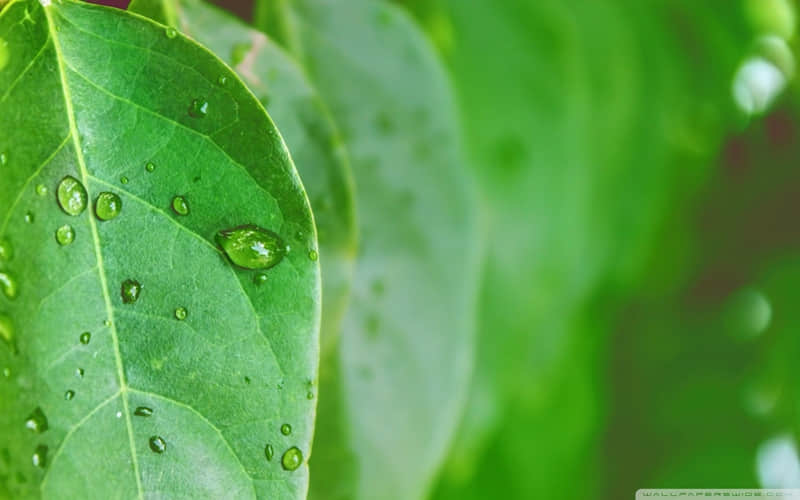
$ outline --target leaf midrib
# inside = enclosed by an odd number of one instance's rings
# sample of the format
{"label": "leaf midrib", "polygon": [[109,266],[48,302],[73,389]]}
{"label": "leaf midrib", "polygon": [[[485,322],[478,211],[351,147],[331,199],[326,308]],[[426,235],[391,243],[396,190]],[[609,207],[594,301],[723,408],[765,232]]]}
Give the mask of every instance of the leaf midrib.
{"label": "leaf midrib", "polygon": [[[119,384],[119,391],[123,404],[123,409],[129,441],[129,445],[137,488],[138,498],[143,499],[143,493],[137,455],[136,453],[128,398],[128,386],[125,378],[115,321],[103,259],[96,222],[91,214],[87,214],[97,261],[97,267],[106,308],[107,318],[111,323],[110,328]],[[88,201],[92,199],[89,190],[89,175],[83,155],[73,109],[69,86],[67,82],[64,60],[58,36],[49,6],[43,5],[42,8],[46,16],[48,31],[54,46],[62,92],[65,104],[69,127],[81,176],[86,189]]]}

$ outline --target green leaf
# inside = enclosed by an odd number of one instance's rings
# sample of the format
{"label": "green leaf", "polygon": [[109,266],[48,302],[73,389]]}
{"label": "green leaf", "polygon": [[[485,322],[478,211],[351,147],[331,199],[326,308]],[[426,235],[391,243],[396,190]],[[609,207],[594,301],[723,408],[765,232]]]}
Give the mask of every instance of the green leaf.
{"label": "green leaf", "polygon": [[224,11],[200,0],[133,0],[128,9],[178,28],[211,50],[237,71],[239,75],[265,107],[280,129],[304,182],[314,213],[319,235],[319,255],[323,276],[322,353],[332,352],[336,345],[341,319],[348,302],[357,241],[352,175],[345,150],[338,132],[327,110],[299,66],[277,45],[265,36]]}
{"label": "green leaf", "polygon": [[[273,9],[286,17],[276,23],[293,31],[278,35],[298,56],[341,127],[353,162],[362,248],[356,266],[351,307],[345,316],[341,349],[341,396],[346,418],[342,430],[322,429],[316,434],[311,497],[416,498],[424,496],[448,448],[465,399],[473,358],[474,305],[476,300],[480,239],[476,226],[477,204],[460,150],[458,129],[449,83],[427,40],[405,13],[385,3],[368,0],[342,2],[318,1],[276,2]],[[343,471],[336,458],[345,447],[353,450],[357,459],[354,474]],[[320,408],[319,420],[326,421],[325,407]]]}
{"label": "green leaf", "polygon": [[[259,103],[223,63],[197,44],[148,20],[117,10],[66,0],[43,7],[34,1],[12,1],[0,15],[0,35],[10,55],[0,71],[0,230],[2,270],[19,284],[16,299],[0,294],[0,330],[17,349],[0,348],[0,496],[70,498],[184,497],[189,498],[303,498],[308,486],[308,466],[286,471],[284,453],[296,447],[308,458],[316,403],[305,396],[317,377],[320,294],[319,262],[309,258],[307,249],[316,248],[316,234],[307,198],[281,137]],[[234,267],[213,241],[218,231],[252,223],[277,234],[292,249],[259,281],[257,273]],[[88,206],[73,216],[63,211],[56,198],[60,181],[70,175],[86,188]],[[112,193],[106,207],[94,207],[101,192]],[[40,421],[38,408],[48,425],[26,425],[29,415]],[[267,444],[276,452],[271,462],[264,454]],[[288,435],[280,431],[283,423],[292,426]]]}

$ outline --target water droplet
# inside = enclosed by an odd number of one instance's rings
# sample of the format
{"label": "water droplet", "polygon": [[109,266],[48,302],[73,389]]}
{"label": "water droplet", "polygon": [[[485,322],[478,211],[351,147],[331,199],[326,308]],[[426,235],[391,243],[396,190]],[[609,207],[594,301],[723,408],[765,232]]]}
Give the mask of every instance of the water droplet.
{"label": "water droplet", "polygon": [[48,192],[48,188],[43,184],[38,184],[36,187],[36,194],[40,196],[46,196]]}
{"label": "water droplet", "polygon": [[64,395],[64,399],[68,401],[73,399],[75,395],[75,391],[71,390],[67,390]]}
{"label": "water droplet", "polygon": [[47,464],[47,460],[48,448],[46,445],[39,445],[35,450],[32,456],[32,463],[35,467],[40,468],[45,468]]}
{"label": "water droplet", "polygon": [[130,279],[123,281],[121,288],[121,295],[123,303],[128,304],[132,304],[136,302],[141,294],[142,286],[138,281]]}
{"label": "water droplet", "polygon": [[175,310],[175,318],[181,321],[185,320],[188,314],[188,313],[187,309],[183,307],[180,307]]}
{"label": "water droplet", "polygon": [[31,224],[35,222],[35,214],[29,211],[28,213],[27,211],[24,217],[25,222]]}
{"label": "water droplet", "polygon": [[75,232],[71,225],[63,225],[57,229],[56,234],[56,240],[59,245],[64,246],[71,244],[75,238]]}
{"label": "water droplet", "polygon": [[4,239],[0,239],[0,260],[9,261],[13,256],[13,247],[9,241]]}
{"label": "water droplet", "polygon": [[267,461],[271,461],[274,456],[274,449],[272,445],[268,443],[265,447],[265,454]]}
{"label": "water droplet", "polygon": [[145,166],[146,171],[152,173],[155,169],[156,167],[154,163],[150,162],[148,162]]}
{"label": "water droplet", "polygon": [[177,31],[175,28],[171,27],[167,27],[165,31],[165,34],[168,39],[172,39],[176,37],[177,35]]}
{"label": "water droplet", "polygon": [[89,332],[85,332],[80,335],[79,339],[81,344],[86,345],[90,344],[91,337],[91,333]]}
{"label": "water droplet", "polygon": [[10,51],[8,47],[8,42],[1,38],[0,39],[0,70],[4,69],[8,63],[10,58]]}
{"label": "water droplet", "polygon": [[103,324],[106,327],[110,327],[112,323],[111,322],[110,320],[105,320],[104,319]]}
{"label": "water droplet", "polygon": [[223,86],[225,86],[227,83],[227,77],[224,75],[220,75],[217,80],[218,85]]}
{"label": "water droplet", "polygon": [[8,156],[7,153],[3,152],[0,152],[0,165],[4,165],[7,164],[8,160]]}
{"label": "water droplet", "polygon": [[71,176],[66,176],[60,182],[57,188],[57,199],[59,204],[65,213],[72,216],[80,215],[86,208],[88,200],[87,192],[85,188],[78,180]]}
{"label": "water droplet", "polygon": [[16,281],[11,275],[5,272],[0,271],[0,288],[8,299],[12,300],[16,298],[18,290]]}
{"label": "water droplet", "polygon": [[120,182],[123,184],[127,184],[129,181],[128,177],[124,176],[121,176],[120,178]]}
{"label": "water droplet", "polygon": [[115,415],[116,419],[117,417],[118,419],[122,417],[122,413],[121,411],[117,411]]}
{"label": "water droplet", "polygon": [[281,426],[280,430],[283,435],[287,436],[291,434],[292,430],[292,429],[291,425],[285,423]]}
{"label": "water droplet", "polygon": [[179,215],[184,216],[188,215],[190,212],[189,206],[187,200],[182,196],[175,196],[172,200],[171,206],[174,212]]}
{"label": "water droplet", "polygon": [[254,225],[244,225],[218,232],[215,239],[234,265],[247,269],[267,269],[279,264],[286,252],[283,243],[279,236],[273,232]]}
{"label": "water droplet", "polygon": [[47,418],[44,413],[40,407],[36,407],[33,411],[28,417],[25,422],[25,427],[35,432],[40,434],[48,430],[49,427]]}
{"label": "water droplet", "polygon": [[288,471],[294,471],[302,464],[303,460],[303,456],[301,451],[296,447],[290,447],[284,454],[281,460],[282,467]]}
{"label": "water droplet", "polygon": [[109,192],[101,192],[99,195],[95,203],[95,212],[98,218],[103,221],[108,221],[115,218],[120,214],[122,207],[122,200],[117,194]]}
{"label": "water droplet", "polygon": [[14,325],[10,317],[6,314],[0,313],[0,337],[13,353],[17,353],[16,342],[16,336]]}
{"label": "water droplet", "polygon": [[309,254],[309,259],[313,261],[317,261],[318,259],[318,252],[315,250],[310,250],[308,256]]}
{"label": "water droplet", "polygon": [[148,407],[142,406],[140,406],[135,409],[134,414],[134,415],[142,417],[150,417],[153,413],[153,409]]}
{"label": "water droplet", "polygon": [[250,384],[251,382],[251,380],[249,376],[246,376],[245,375],[244,380],[246,384]]}
{"label": "water droplet", "polygon": [[189,115],[195,118],[203,118],[207,115],[208,111],[208,102],[203,98],[197,98],[192,101],[188,109]]}
{"label": "water droplet", "polygon": [[9,378],[11,376],[11,372],[10,368],[6,367],[2,370],[3,375],[5,378]]}
{"label": "water droplet", "polygon": [[260,285],[265,284],[268,278],[266,273],[261,272],[256,274],[255,274],[253,278],[253,282],[257,285]]}
{"label": "water droplet", "polygon": [[161,454],[165,452],[167,446],[165,441],[162,437],[158,436],[152,436],[149,440],[149,445],[151,450],[156,453]]}
{"label": "water droplet", "polygon": [[312,391],[308,391],[306,396],[308,400],[312,400],[314,397],[314,395]]}
{"label": "water droplet", "polygon": [[75,372],[77,378],[83,378],[85,373],[85,370],[82,368],[77,368]]}

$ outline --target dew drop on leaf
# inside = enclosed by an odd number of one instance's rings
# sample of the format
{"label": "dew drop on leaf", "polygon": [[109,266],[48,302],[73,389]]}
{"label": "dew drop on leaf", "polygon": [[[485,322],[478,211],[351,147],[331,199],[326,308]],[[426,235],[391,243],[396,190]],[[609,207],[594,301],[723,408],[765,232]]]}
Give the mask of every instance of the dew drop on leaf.
{"label": "dew drop on leaf", "polygon": [[148,162],[145,166],[146,171],[150,173],[152,173],[155,169],[156,167],[154,163],[150,162]]}
{"label": "dew drop on leaf", "polygon": [[284,245],[280,237],[273,232],[254,225],[243,225],[230,229],[219,231],[215,238],[217,242],[234,265],[247,269],[267,269],[273,267],[281,261],[286,252]]}
{"label": "dew drop on leaf", "polygon": [[0,260],[7,261],[11,260],[13,256],[13,247],[9,241],[5,239],[0,239]]}
{"label": "dew drop on leaf", "polygon": [[110,320],[105,320],[104,319],[103,324],[106,327],[110,327],[112,323],[111,322]]}
{"label": "dew drop on leaf", "polygon": [[43,184],[38,184],[36,187],[36,194],[40,196],[46,196],[48,192],[48,188]]}
{"label": "dew drop on leaf", "polygon": [[282,467],[288,471],[293,471],[297,469],[302,463],[303,459],[302,452],[296,447],[290,447],[284,454],[281,460]]}
{"label": "dew drop on leaf", "polygon": [[0,289],[7,298],[12,300],[17,297],[18,289],[16,280],[7,272],[0,271]]}
{"label": "dew drop on leaf", "polygon": [[271,444],[267,444],[265,448],[265,454],[267,461],[271,461],[274,456],[274,449],[272,445]]}
{"label": "dew drop on leaf", "polygon": [[280,429],[281,433],[286,436],[290,435],[292,430],[292,429],[291,425],[287,424],[283,424]]}
{"label": "dew drop on leaf", "polygon": [[47,464],[47,460],[48,448],[46,445],[39,445],[35,450],[32,456],[32,463],[35,467],[40,468],[45,468]]}
{"label": "dew drop on leaf", "polygon": [[36,407],[33,411],[28,417],[25,422],[25,427],[36,433],[40,434],[48,430],[49,427],[47,418],[46,416],[40,407]]}
{"label": "dew drop on leaf", "polygon": [[123,282],[121,286],[121,296],[123,303],[128,304],[132,304],[136,302],[141,294],[142,286],[138,281],[132,279],[128,279]]}
{"label": "dew drop on leaf", "polygon": [[117,217],[120,213],[122,209],[122,200],[117,194],[108,192],[103,192],[99,194],[95,204],[95,213],[98,218],[103,221],[108,221]]}
{"label": "dew drop on leaf", "polygon": [[8,161],[8,156],[6,152],[0,152],[0,165],[6,165]]}
{"label": "dew drop on leaf", "polygon": [[312,400],[314,397],[314,395],[312,391],[308,391],[307,395],[306,396],[308,400]]}
{"label": "dew drop on leaf", "polygon": [[11,376],[11,372],[10,368],[6,367],[4,369],[3,367],[2,373],[5,378],[9,378]]}
{"label": "dew drop on leaf", "polygon": [[260,286],[266,282],[268,278],[266,273],[261,272],[254,275],[253,280],[255,284]]}
{"label": "dew drop on leaf", "polygon": [[71,244],[75,238],[75,232],[71,225],[63,225],[56,230],[56,240],[59,245],[64,246]]}
{"label": "dew drop on leaf", "polygon": [[224,75],[220,75],[217,80],[218,85],[223,86],[225,86],[227,83],[227,77]]}
{"label": "dew drop on leaf", "polygon": [[91,333],[89,332],[85,332],[80,335],[79,339],[81,344],[86,345],[90,344],[91,337]]}
{"label": "dew drop on leaf", "polygon": [[82,368],[77,368],[75,372],[77,378],[83,378],[85,373],[85,370]]}
{"label": "dew drop on leaf", "polygon": [[174,212],[179,215],[184,216],[188,215],[190,212],[189,206],[187,200],[182,196],[175,196],[172,200],[171,206]]}
{"label": "dew drop on leaf", "polygon": [[80,215],[86,208],[88,199],[87,191],[81,182],[71,176],[66,176],[60,182],[57,188],[57,200],[63,211],[69,215],[74,216]]}
{"label": "dew drop on leaf", "polygon": [[24,217],[25,222],[31,224],[35,222],[35,215],[34,213],[29,211],[28,213],[27,211]]}
{"label": "dew drop on leaf", "polygon": [[175,317],[176,319],[181,321],[185,320],[188,315],[188,313],[187,309],[183,307],[180,307],[175,310]]}
{"label": "dew drop on leaf", "polygon": [[135,409],[134,414],[135,416],[144,417],[150,417],[153,413],[153,409],[148,407],[142,406],[140,406]]}
{"label": "dew drop on leaf", "polygon": [[318,252],[315,250],[310,250],[308,256],[309,254],[309,259],[313,261],[317,261],[318,259]]}
{"label": "dew drop on leaf", "polygon": [[195,118],[203,118],[207,115],[208,111],[208,102],[203,98],[196,98],[198,99],[193,99],[188,109],[188,114]]}
{"label": "dew drop on leaf", "polygon": [[0,70],[3,70],[7,65],[9,61],[10,57],[10,51],[8,47],[8,42],[1,38],[0,39]]}
{"label": "dew drop on leaf", "polygon": [[176,37],[177,35],[177,31],[174,27],[169,27],[165,29],[165,34],[167,38],[172,39]]}
{"label": "dew drop on leaf", "polygon": [[165,441],[162,437],[158,436],[152,436],[149,440],[149,445],[151,450],[156,453],[161,454],[165,452],[167,445]]}
{"label": "dew drop on leaf", "polygon": [[71,390],[67,390],[64,395],[64,399],[68,401],[73,399],[75,395],[75,391]]}
{"label": "dew drop on leaf", "polygon": [[120,178],[120,182],[123,184],[127,184],[129,181],[128,177],[124,176],[121,176]]}
{"label": "dew drop on leaf", "polygon": [[10,317],[6,314],[0,313],[0,338],[9,348],[13,353],[17,353],[16,346],[16,334],[14,325]]}

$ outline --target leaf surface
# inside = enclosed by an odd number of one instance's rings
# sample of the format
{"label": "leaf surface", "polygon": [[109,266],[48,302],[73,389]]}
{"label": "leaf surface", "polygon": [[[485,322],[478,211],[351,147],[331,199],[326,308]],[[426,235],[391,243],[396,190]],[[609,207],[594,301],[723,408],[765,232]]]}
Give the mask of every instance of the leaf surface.
{"label": "leaf surface", "polygon": [[[67,0],[44,7],[33,1],[14,1],[0,13],[0,33],[10,56],[0,69],[0,176],[0,237],[6,250],[0,266],[19,286],[14,300],[0,293],[4,338],[13,330],[13,349],[0,348],[0,493],[16,498],[223,498],[304,498],[309,482],[304,458],[295,471],[284,470],[280,458],[294,446],[308,458],[316,403],[306,396],[317,376],[320,299],[319,262],[309,258],[308,249],[316,249],[316,233],[305,193],[280,135],[256,99],[221,61],[192,41],[147,20],[121,11]],[[258,281],[259,272],[234,267],[213,241],[217,231],[251,223],[271,231],[292,250]],[[89,206],[76,216],[66,215],[55,196],[63,177],[72,176],[85,186]],[[116,193],[123,209],[107,222],[95,217],[100,192]],[[70,225],[74,241],[60,246],[56,229]],[[47,419],[46,430],[39,426],[25,423],[40,413]],[[136,301],[129,285],[134,281],[141,286]],[[267,444],[275,451],[271,461],[264,454]]]}

